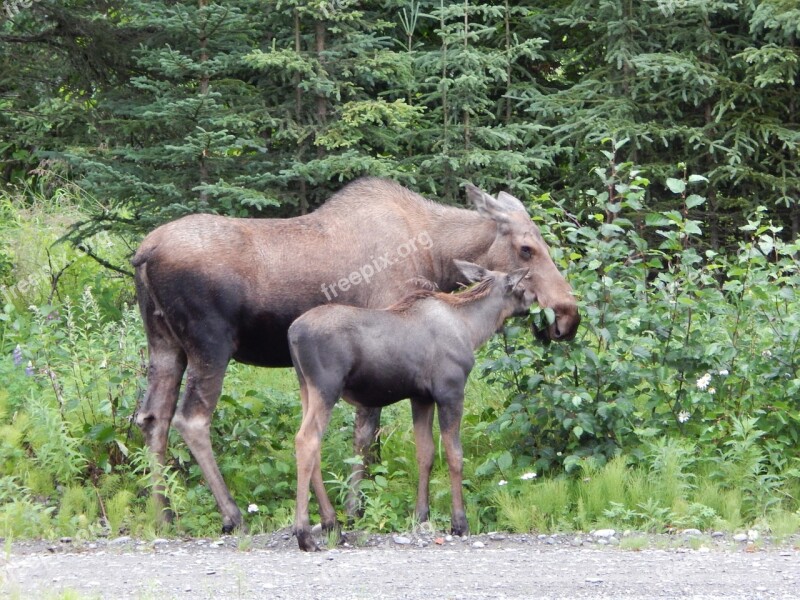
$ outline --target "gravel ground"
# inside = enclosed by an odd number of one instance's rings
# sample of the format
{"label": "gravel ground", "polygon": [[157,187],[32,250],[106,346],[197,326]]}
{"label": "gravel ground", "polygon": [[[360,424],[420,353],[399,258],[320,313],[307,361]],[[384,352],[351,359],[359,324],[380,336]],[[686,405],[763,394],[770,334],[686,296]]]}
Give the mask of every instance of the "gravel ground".
{"label": "gravel ground", "polygon": [[736,536],[721,533],[703,534],[694,530],[658,536],[602,530],[586,534],[538,535],[487,534],[460,539],[436,533],[370,536],[349,534],[347,544],[317,553],[301,553],[288,531],[238,538],[139,541],[127,537],[87,542],[66,539],[56,542],[32,541],[13,543],[0,561],[0,598],[124,598],[193,599],[197,598],[374,599],[641,598],[800,598],[800,539],[796,536],[779,544],[753,533]]}

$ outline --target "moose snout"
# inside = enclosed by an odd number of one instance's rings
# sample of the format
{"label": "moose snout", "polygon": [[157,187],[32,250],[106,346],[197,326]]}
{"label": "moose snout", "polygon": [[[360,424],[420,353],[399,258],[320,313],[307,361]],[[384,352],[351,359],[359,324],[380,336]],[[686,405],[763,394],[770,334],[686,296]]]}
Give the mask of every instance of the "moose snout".
{"label": "moose snout", "polygon": [[581,318],[576,304],[566,304],[553,308],[556,315],[555,321],[549,326],[548,331],[550,339],[557,341],[568,341],[573,339],[576,335]]}

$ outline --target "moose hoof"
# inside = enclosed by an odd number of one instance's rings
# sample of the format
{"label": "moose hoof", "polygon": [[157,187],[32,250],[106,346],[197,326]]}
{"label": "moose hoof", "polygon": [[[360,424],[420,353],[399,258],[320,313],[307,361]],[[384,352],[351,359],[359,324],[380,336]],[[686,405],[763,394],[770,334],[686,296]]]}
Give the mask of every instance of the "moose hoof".
{"label": "moose hoof", "polygon": [[243,521],[235,522],[233,520],[225,518],[227,519],[223,519],[222,532],[224,535],[235,533],[247,533],[248,529],[246,525]]}
{"label": "moose hoof", "polygon": [[309,530],[302,530],[296,532],[296,536],[298,541],[299,548],[303,551],[310,552],[315,552],[320,551],[320,549],[315,542],[311,533]]}

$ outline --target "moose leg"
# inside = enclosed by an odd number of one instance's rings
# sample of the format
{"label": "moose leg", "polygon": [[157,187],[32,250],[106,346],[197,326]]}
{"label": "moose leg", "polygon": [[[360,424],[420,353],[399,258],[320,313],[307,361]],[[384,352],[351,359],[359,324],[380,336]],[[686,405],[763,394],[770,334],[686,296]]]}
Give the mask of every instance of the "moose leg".
{"label": "moose leg", "polygon": [[[297,486],[296,509],[294,532],[297,537],[300,549],[306,551],[315,551],[320,550],[312,536],[308,511],[309,495],[309,486],[314,480],[315,494],[319,492],[318,487],[322,488],[320,457],[321,443],[324,432],[330,419],[332,402],[328,405],[320,393],[312,386],[308,386],[303,419],[295,440],[297,468]],[[323,488],[322,493],[329,504]],[[315,481],[317,474],[319,479]]]}
{"label": "moose leg", "polygon": [[[327,494],[325,489],[321,471],[321,464],[318,463],[311,476],[311,485],[313,489],[319,505],[321,524],[323,531],[330,531],[337,528],[336,516],[336,512]],[[302,374],[298,373],[300,384],[300,389],[303,419],[307,413],[308,401],[308,387]]]}
{"label": "moose leg", "polygon": [[158,521],[162,523],[171,521],[173,516],[164,493],[163,474],[163,467],[165,463],[169,426],[174,414],[178,399],[181,381],[187,363],[184,351],[156,328],[149,327],[149,343],[148,389],[136,413],[135,422],[144,434],[146,445],[156,458],[156,464],[153,470],[153,498],[157,512]]}
{"label": "moose leg", "polygon": [[212,414],[218,401],[227,365],[227,360],[199,360],[195,362],[190,358],[184,397],[177,410],[173,423],[181,434],[201,469],[204,477],[215,498],[223,519],[223,533],[229,533],[243,525],[241,512],[235,503],[223,479],[213,453],[210,437],[210,426]]}
{"label": "moose leg", "polygon": [[435,451],[432,430],[435,405],[431,402],[416,399],[412,399],[412,414],[414,429],[419,476],[418,481],[418,489],[415,516],[419,522],[426,522],[429,517],[429,487],[430,475],[434,460]]}
{"label": "moose leg", "polygon": [[463,410],[463,390],[458,400],[439,404],[439,421],[441,435],[445,448],[449,471],[451,486],[452,508],[452,515],[451,519],[452,533],[456,535],[467,535],[469,531],[464,505],[462,484],[463,472],[463,454],[460,439],[460,427]]}
{"label": "moose leg", "polygon": [[354,431],[354,454],[361,457],[363,461],[353,464],[345,507],[345,511],[348,518],[348,522],[352,522],[362,514],[359,490],[360,483],[364,476],[368,466],[380,460],[380,447],[378,433],[380,422],[381,409],[366,407],[345,397],[348,402],[355,404],[357,408]]}

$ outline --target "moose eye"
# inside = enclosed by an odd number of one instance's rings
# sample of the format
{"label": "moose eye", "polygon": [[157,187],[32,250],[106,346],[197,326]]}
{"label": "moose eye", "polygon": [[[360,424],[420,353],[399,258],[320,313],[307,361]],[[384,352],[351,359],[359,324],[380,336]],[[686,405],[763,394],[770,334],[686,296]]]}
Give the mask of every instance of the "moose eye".
{"label": "moose eye", "polygon": [[527,246],[522,246],[520,250],[520,252],[523,258],[527,259],[531,258],[532,254],[532,250],[531,247]]}

